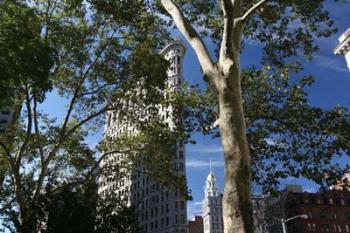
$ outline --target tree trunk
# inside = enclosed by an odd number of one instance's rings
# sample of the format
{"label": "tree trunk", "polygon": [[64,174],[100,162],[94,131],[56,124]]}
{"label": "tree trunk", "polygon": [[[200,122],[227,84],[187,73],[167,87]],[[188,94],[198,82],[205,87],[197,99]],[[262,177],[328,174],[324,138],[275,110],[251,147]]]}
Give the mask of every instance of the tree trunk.
{"label": "tree trunk", "polygon": [[37,222],[35,221],[35,217],[32,212],[27,206],[26,209],[22,211],[21,210],[20,217],[19,226],[16,226],[16,227],[19,231],[19,233],[34,233],[38,232],[36,230]]}
{"label": "tree trunk", "polygon": [[246,129],[244,116],[240,82],[240,69],[238,59],[237,60],[226,69],[227,73],[220,71],[220,74],[225,76],[219,78],[222,82],[218,91],[220,116],[220,127],[222,142],[224,150],[225,170],[225,184],[223,202],[223,207],[224,233],[253,233],[253,224],[251,204],[251,163],[248,144],[246,137]]}
{"label": "tree trunk", "polygon": [[225,186],[223,202],[223,207],[224,233],[253,233],[253,223],[251,203],[251,163],[246,135],[246,129],[244,116],[240,82],[240,49],[241,39],[244,23],[250,15],[254,13],[266,0],[261,0],[251,7],[242,17],[240,13],[242,0],[220,0],[223,16],[223,32],[219,58],[219,62],[214,65],[207,47],[199,35],[184,15],[180,8],[171,0],[161,0],[162,5],[175,21],[177,27],[189,42],[196,54],[208,83],[218,93],[220,117],[219,119],[220,125],[221,137],[224,150],[225,168]]}

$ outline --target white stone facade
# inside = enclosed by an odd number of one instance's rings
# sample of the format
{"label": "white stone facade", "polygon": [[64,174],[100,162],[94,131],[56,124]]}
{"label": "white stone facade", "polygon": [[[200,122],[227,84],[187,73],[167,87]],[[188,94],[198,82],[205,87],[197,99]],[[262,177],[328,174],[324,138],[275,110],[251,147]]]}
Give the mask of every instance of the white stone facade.
{"label": "white stone facade", "polygon": [[218,190],[216,183],[216,178],[214,173],[211,170],[207,177],[205,191],[205,197],[203,203],[203,215],[204,233],[223,233],[224,231],[223,223],[222,194]]}
{"label": "white stone facade", "polygon": [[334,53],[337,55],[344,55],[349,69],[350,71],[350,26],[339,38],[338,40],[339,42],[338,46],[335,48]]}
{"label": "white stone facade", "polygon": [[[113,193],[122,197],[131,205],[132,204],[136,206],[138,213],[139,224],[145,233],[186,233],[187,219],[187,208],[185,197],[177,190],[163,187],[146,173],[142,172],[142,164],[135,164],[139,171],[120,170],[124,175],[111,180],[105,177],[100,178],[99,194],[104,196]],[[183,60],[185,53],[185,47],[181,41],[175,40],[167,45],[160,53],[169,61],[171,65],[168,71],[168,87],[175,89],[181,85],[184,81],[183,72]],[[117,137],[126,132],[137,134],[137,131],[133,125],[124,120],[118,120],[118,112],[109,112],[106,116],[105,137]],[[175,155],[170,155],[177,175],[185,175],[185,148],[183,142],[177,142]],[[171,107],[164,109],[159,106],[159,112],[163,119],[168,123],[171,129],[175,124],[176,116],[173,116]],[[108,161],[103,161],[101,166],[108,164],[121,164],[123,161],[123,154],[114,154],[108,157]]]}

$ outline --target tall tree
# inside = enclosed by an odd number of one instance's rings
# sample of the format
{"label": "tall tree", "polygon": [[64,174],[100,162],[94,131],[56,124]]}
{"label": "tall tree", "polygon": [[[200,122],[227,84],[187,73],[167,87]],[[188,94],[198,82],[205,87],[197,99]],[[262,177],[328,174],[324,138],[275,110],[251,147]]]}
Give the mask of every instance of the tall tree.
{"label": "tall tree", "polygon": [[[320,183],[324,182],[324,174],[332,170],[331,159],[334,155],[348,152],[345,131],[349,126],[349,114],[345,108],[338,108],[328,111],[310,106],[307,101],[307,95],[303,88],[312,83],[312,78],[306,77],[294,81],[290,78],[301,70],[301,66],[296,60],[300,58],[310,60],[313,54],[318,48],[313,42],[315,37],[329,37],[335,30],[332,21],[323,7],[324,0],[310,2],[289,0],[282,1],[272,0],[249,1],[235,0],[206,1],[170,0],[161,0],[157,1],[146,1],[149,5],[149,12],[158,15],[170,16],[169,24],[164,27],[175,24],[194,50],[200,63],[204,78],[215,96],[218,107],[218,122],[224,151],[225,167],[224,218],[225,233],[234,232],[253,232],[250,194],[252,177],[251,150],[254,159],[253,174],[259,184],[277,185],[279,179],[288,175],[308,177]],[[262,70],[251,68],[241,74],[240,59],[244,43],[248,39],[255,40],[261,43],[262,55]],[[189,111],[203,123],[208,123],[207,116],[211,121],[214,114],[202,114],[200,105],[189,101],[195,108]],[[112,15],[117,15],[119,10],[117,1],[108,1],[101,5]],[[216,46],[215,60],[211,55],[201,36],[210,37]],[[194,94],[192,97],[204,102],[203,97]],[[307,119],[301,125],[300,112],[306,113],[301,116]],[[331,120],[336,120],[338,129]],[[322,171],[315,168],[322,165]],[[336,174],[341,171],[338,165]],[[248,144],[247,133],[251,144]],[[97,5],[99,1],[91,1]],[[261,168],[267,168],[265,173]],[[209,106],[208,110],[214,110]]]}
{"label": "tall tree", "polygon": [[[151,103],[159,105],[161,91],[164,86],[168,63],[157,53],[168,33],[161,28],[162,20],[157,20],[145,10],[147,4],[141,3],[126,8],[112,21],[110,16],[99,12],[85,1],[36,0],[27,5],[6,1],[0,4],[1,16],[0,37],[1,49],[6,52],[1,54],[0,62],[6,61],[4,56],[10,56],[12,63],[4,70],[10,72],[7,77],[24,77],[15,79],[15,84],[7,86],[12,94],[14,86],[20,87],[15,96],[23,106],[21,117],[13,122],[0,137],[0,182],[0,215],[6,217],[9,227],[15,232],[27,233],[40,231],[42,216],[35,214],[43,195],[48,194],[48,186],[55,190],[60,190],[68,185],[79,184],[95,180],[102,159],[98,159],[97,150],[89,147],[85,142],[87,136],[95,132],[104,124],[104,114],[109,111],[118,110],[130,99],[137,100],[142,108]],[[61,99],[61,104],[68,104],[62,118],[58,120],[40,107],[51,89],[55,91]],[[55,59],[51,60],[37,51],[41,49],[41,44],[44,52],[49,49]],[[131,119],[137,106],[131,109],[125,108],[122,114]],[[147,92],[148,96],[140,96],[131,91],[143,87]],[[16,54],[17,49],[21,52],[17,58]],[[132,15],[137,12],[137,18]],[[12,66],[19,66],[20,70]],[[74,194],[71,200],[75,201]]]}
{"label": "tall tree", "polygon": [[[316,136],[322,130],[311,126],[318,120],[329,125],[329,118],[332,112],[324,113],[319,109],[310,107],[305,100],[305,94],[299,86],[290,84],[289,77],[284,78],[283,73],[289,75],[289,69],[296,70],[300,68],[298,64],[289,62],[298,56],[302,55],[311,60],[313,52],[319,48],[313,44],[314,37],[326,37],[336,30],[332,27],[333,21],[329,19],[328,14],[323,8],[323,1],[315,1],[311,2],[287,0],[283,1],[266,0],[254,1],[231,0],[211,1],[183,1],[161,0],[161,4],[174,21],[177,27],[188,41],[196,53],[204,75],[204,79],[215,93],[219,107],[218,120],[224,152],[225,168],[225,187],[223,203],[225,233],[238,232],[253,232],[250,194],[252,175],[250,149],[246,134],[250,132],[251,146],[256,146],[254,155],[263,155],[265,159],[257,158],[254,166],[265,164],[272,172],[267,171],[265,175],[274,174],[272,180],[276,181],[276,177],[285,177],[287,171],[295,176],[302,175],[312,177],[309,165],[321,159],[320,153],[311,159],[304,157],[306,150],[317,147],[319,142],[329,149],[328,160],[336,153],[342,153],[348,144],[342,138],[345,133],[336,134],[336,127],[330,127],[333,131],[325,138]],[[241,70],[240,61],[242,50],[242,45],[246,39],[252,39],[261,42],[263,51],[263,65],[273,67],[270,72],[246,73],[241,77]],[[197,30],[211,37],[217,44],[217,59],[213,59],[206,45]],[[284,80],[294,88],[284,88],[285,94],[268,88],[274,86],[274,80],[278,87]],[[296,109],[300,110],[304,109],[310,120],[303,125],[298,120]],[[276,139],[274,150],[256,151],[264,147],[263,141]],[[349,115],[342,112],[340,118],[345,127],[349,127]],[[304,163],[302,172],[288,161],[291,157],[297,162]],[[254,101],[245,106],[251,117],[246,119],[243,109],[245,101],[250,101],[249,97]],[[283,74],[276,79],[267,80],[273,72],[278,72]],[[317,139],[305,145],[298,144],[304,142],[303,137]],[[242,82],[249,83],[244,91],[246,99],[242,98]],[[280,162],[268,165],[271,157]],[[260,101],[256,98],[257,94],[266,95]],[[343,144],[334,147],[328,144],[336,142]],[[273,158],[276,155],[284,154],[282,159]],[[300,100],[299,106],[290,105]],[[247,132],[247,119],[251,130]],[[256,83],[268,86],[251,86]],[[282,163],[282,172],[277,168]],[[304,79],[302,83],[306,84],[308,79]],[[250,76],[255,74],[255,81]]]}
{"label": "tall tree", "polygon": [[11,1],[5,1],[0,6],[1,15],[0,16],[1,25],[0,30],[0,68],[1,72],[0,77],[0,108],[6,104],[10,105],[12,100],[16,99],[16,94],[20,93],[22,88],[21,83],[26,82],[31,83],[33,91],[39,92],[46,91],[51,88],[51,84],[47,78],[50,70],[54,62],[54,55],[53,51],[42,39],[40,35],[41,31],[41,26],[39,18],[32,9],[22,4]]}

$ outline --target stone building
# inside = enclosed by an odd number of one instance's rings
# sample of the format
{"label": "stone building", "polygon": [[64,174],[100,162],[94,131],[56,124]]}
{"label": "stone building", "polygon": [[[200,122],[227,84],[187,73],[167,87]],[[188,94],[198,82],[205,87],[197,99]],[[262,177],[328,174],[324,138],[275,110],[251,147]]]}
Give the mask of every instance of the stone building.
{"label": "stone building", "polygon": [[7,127],[13,118],[13,109],[9,107],[6,107],[1,110],[0,111],[0,133],[4,131]]}
{"label": "stone building", "polygon": [[349,69],[350,71],[350,27],[338,38],[339,43],[335,49],[334,52],[336,55],[341,55],[345,56],[346,61]]}
{"label": "stone building", "polygon": [[223,216],[222,201],[223,195],[219,191],[216,184],[216,178],[214,173],[211,170],[207,177],[205,191],[205,197],[203,203],[203,215],[204,233],[224,233],[223,222]]}
{"label": "stone building", "polygon": [[265,209],[266,211],[265,202],[265,197],[262,195],[251,195],[253,213],[254,229],[254,233],[266,233],[266,228],[267,226],[265,220]]}
{"label": "stone building", "polygon": [[[99,195],[106,196],[112,193],[121,197],[130,205],[134,205],[137,208],[139,224],[145,233],[149,232],[154,233],[187,233],[187,210],[185,197],[177,190],[163,187],[146,172],[141,172],[148,168],[143,168],[142,163],[134,164],[138,169],[138,172],[125,169],[120,169],[119,174],[123,174],[123,176],[113,180],[103,176],[100,178]],[[170,67],[168,71],[168,76],[167,85],[173,90],[180,86],[184,81],[182,66],[186,48],[181,41],[175,40],[167,45],[160,53],[170,62]],[[117,111],[111,111],[106,116],[105,137],[116,138],[125,133],[137,134],[137,127],[123,118],[121,120]],[[185,176],[185,148],[182,142],[178,140],[174,154],[170,155],[173,163],[176,174]],[[171,106],[166,109],[158,105],[160,115],[171,129],[174,126],[176,118],[173,113]],[[102,168],[112,163],[116,165],[126,163],[122,153],[117,153],[110,156],[106,160],[102,162]]]}

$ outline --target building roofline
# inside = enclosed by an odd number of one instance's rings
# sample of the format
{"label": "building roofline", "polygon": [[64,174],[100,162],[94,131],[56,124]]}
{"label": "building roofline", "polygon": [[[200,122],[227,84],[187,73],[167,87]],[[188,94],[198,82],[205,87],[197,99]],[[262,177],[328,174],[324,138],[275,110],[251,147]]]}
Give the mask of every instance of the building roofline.
{"label": "building roofline", "polygon": [[339,44],[337,46],[334,50],[334,54],[339,55],[343,55],[347,52],[350,51],[350,36],[347,38]]}
{"label": "building roofline", "polygon": [[173,46],[178,45],[182,46],[185,52],[186,52],[186,48],[182,41],[178,39],[176,39],[172,41],[165,46],[159,53],[159,54],[164,55],[168,49],[172,47]]}
{"label": "building roofline", "polygon": [[347,52],[350,51],[350,27],[338,38],[339,43],[334,50],[334,54],[339,55],[343,55]]}

